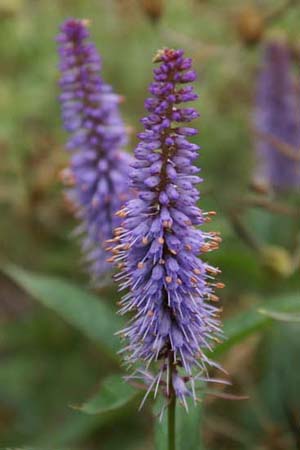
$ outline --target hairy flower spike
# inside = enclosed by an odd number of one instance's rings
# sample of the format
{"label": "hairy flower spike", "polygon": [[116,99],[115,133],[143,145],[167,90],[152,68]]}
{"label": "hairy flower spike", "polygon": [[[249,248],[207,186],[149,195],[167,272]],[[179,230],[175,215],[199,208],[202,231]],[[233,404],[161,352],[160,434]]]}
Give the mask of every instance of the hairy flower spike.
{"label": "hairy flower spike", "polygon": [[67,180],[72,180],[73,186],[68,192],[68,198],[75,206],[82,225],[78,230],[85,234],[83,245],[83,250],[90,265],[91,273],[96,281],[110,266],[106,260],[107,255],[104,248],[105,241],[112,237],[114,228],[121,222],[115,213],[127,198],[128,186],[129,155],[121,151],[127,140],[124,124],[120,116],[118,106],[121,98],[113,92],[111,86],[104,83],[99,74],[101,67],[101,61],[94,44],[88,41],[89,34],[87,21],[82,20],[68,19],[63,24],[57,39],[59,47],[61,77],[60,81],[61,93],[60,97],[62,113],[65,128],[71,135],[66,147],[72,154]]}
{"label": "hairy flower spike", "polygon": [[153,97],[146,100],[145,106],[149,113],[142,121],[145,129],[139,136],[140,141],[135,150],[135,160],[132,165],[131,183],[137,194],[137,198],[129,201],[122,210],[122,215],[127,215],[121,227],[116,232],[117,238],[116,245],[117,253],[113,257],[116,263],[122,263],[122,270],[116,277],[122,288],[130,290],[122,299],[121,314],[131,312],[133,317],[128,326],[119,333],[128,341],[124,349],[126,363],[135,368],[134,374],[127,378],[142,378],[147,387],[146,397],[152,389],[155,395],[160,387],[167,398],[173,393],[186,406],[186,397],[192,396],[196,401],[195,381],[208,379],[207,365],[216,365],[208,359],[206,352],[212,349],[215,339],[222,336],[217,307],[210,302],[218,299],[213,294],[214,287],[224,287],[213,283],[213,275],[220,272],[197,257],[199,253],[217,249],[220,238],[218,234],[201,231],[198,227],[205,222],[205,215],[197,206],[199,195],[196,185],[201,181],[198,175],[199,169],[193,163],[198,156],[199,146],[189,142],[187,138],[196,134],[197,130],[186,125],[200,115],[194,109],[180,105],[198,98],[192,87],[186,84],[196,79],[196,74],[191,68],[192,60],[184,57],[182,50],[163,49],[153,59],[161,65],[154,70],[154,80],[149,89]]}
{"label": "hairy flower spike", "polygon": [[284,190],[288,188],[295,188],[300,186],[300,155],[299,151],[300,141],[300,136],[298,102],[298,96],[296,92],[288,46],[280,40],[273,40],[265,44],[262,66],[258,80],[256,105],[254,113],[254,119],[256,139],[257,165],[255,176],[255,181],[260,185],[278,190]]}

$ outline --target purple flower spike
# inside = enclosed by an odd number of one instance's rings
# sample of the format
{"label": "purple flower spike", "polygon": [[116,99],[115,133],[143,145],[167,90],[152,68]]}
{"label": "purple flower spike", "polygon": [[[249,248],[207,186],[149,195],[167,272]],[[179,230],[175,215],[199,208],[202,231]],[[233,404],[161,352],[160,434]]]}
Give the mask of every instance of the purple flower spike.
{"label": "purple flower spike", "polygon": [[120,332],[127,342],[124,350],[125,360],[135,371],[128,379],[142,379],[147,391],[144,400],[152,390],[156,394],[160,388],[168,399],[173,394],[187,407],[186,397],[197,399],[194,381],[208,379],[207,366],[214,365],[205,355],[222,335],[220,330],[219,311],[213,302],[219,299],[213,292],[215,287],[222,288],[223,283],[213,283],[213,276],[220,271],[198,258],[199,254],[216,249],[220,241],[219,234],[201,231],[198,227],[207,222],[214,213],[203,213],[197,206],[199,195],[196,185],[201,181],[198,175],[199,169],[193,164],[198,155],[199,146],[190,142],[187,138],[196,134],[197,130],[186,125],[200,115],[195,110],[180,105],[197,98],[192,86],[186,84],[196,79],[195,71],[191,70],[192,60],[184,57],[182,50],[164,49],[157,54],[154,61],[161,63],[154,71],[154,82],[149,86],[152,97],[146,100],[145,106],[150,114],[142,120],[145,130],[139,134],[140,141],[135,150],[135,160],[132,165],[131,183],[137,194],[137,198],[129,201],[118,214],[125,219],[121,226],[115,230],[116,245],[113,258],[121,270],[116,277],[122,289],[130,289],[121,302],[121,314],[131,312],[133,316],[127,327]]}
{"label": "purple flower spike", "polygon": [[[273,40],[265,44],[262,67],[258,79],[256,105],[254,115],[254,120],[256,135],[257,166],[254,180],[260,185],[278,190],[284,190],[288,188],[296,188],[300,186],[300,161],[299,157],[300,137],[298,97],[292,72],[289,49],[285,43],[278,40]],[[293,159],[293,154],[298,155]],[[289,147],[287,152],[285,146]]]}
{"label": "purple flower spike", "polygon": [[87,41],[89,34],[86,21],[82,20],[68,19],[61,27],[61,31],[57,38],[59,45],[60,64],[61,76],[60,81],[61,93],[60,97],[63,121],[65,129],[71,134],[66,148],[72,152],[70,167],[65,174],[73,186],[68,192],[68,198],[75,207],[78,216],[82,224],[79,228],[79,232],[84,234],[83,250],[89,263],[92,277],[97,281],[102,274],[111,267],[106,261],[107,255],[104,249],[105,241],[112,237],[113,230],[119,223],[119,218],[114,214],[128,197],[128,185],[129,155],[120,150],[127,142],[126,130],[120,115],[118,106],[121,98],[113,92],[111,86],[104,83],[99,74],[101,70],[101,60],[93,43]]}

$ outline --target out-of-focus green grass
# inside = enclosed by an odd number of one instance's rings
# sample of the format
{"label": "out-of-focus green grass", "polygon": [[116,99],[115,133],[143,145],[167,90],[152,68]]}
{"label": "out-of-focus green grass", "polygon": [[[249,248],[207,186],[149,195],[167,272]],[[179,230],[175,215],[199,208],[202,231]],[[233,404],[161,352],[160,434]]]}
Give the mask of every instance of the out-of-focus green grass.
{"label": "out-of-focus green grass", "polygon": [[[224,295],[225,313],[251,305],[257,297],[299,288],[299,272],[288,279],[275,277],[264,270],[257,260],[257,256],[240,241],[227,219],[227,213],[248,191],[254,158],[249,128],[256,70],[259,61],[260,45],[246,46],[236,32],[236,15],[245,5],[244,0],[167,0],[160,22],[153,24],[143,11],[140,0],[0,0],[0,153],[0,257],[3,262],[8,260],[42,272],[63,275],[85,284],[87,279],[82,270],[79,247],[70,235],[76,221],[65,210],[58,173],[68,162],[63,149],[66,138],[60,124],[57,82],[58,76],[55,37],[60,23],[69,16],[92,19],[91,32],[103,59],[103,76],[126,100],[122,107],[125,121],[133,130],[128,151],[132,151],[136,142],[135,134],[140,128],[139,118],[144,114],[143,104],[151,77],[152,57],[157,49],[164,46],[181,47],[194,59],[199,78],[195,87],[200,96],[197,103],[201,116],[196,125],[201,129],[197,142],[202,146],[200,162],[204,176],[202,208],[218,210],[218,216],[210,227],[222,232],[224,243],[222,249],[211,257],[211,261],[220,266],[227,285]],[[99,349],[53,315],[31,304],[22,312],[2,321],[0,337],[0,441],[7,445],[20,445],[48,439],[78,448],[114,449],[122,439],[125,448],[151,448],[150,427],[146,419],[139,415],[116,417],[100,428],[100,419],[83,416],[70,410],[69,404],[84,401],[102,376],[114,369]],[[206,438],[212,448],[226,450],[226,438],[231,449],[276,448],[262,445],[269,445],[272,426],[278,431],[269,411],[267,425],[264,421],[264,389],[260,402],[228,406],[221,402],[222,425],[236,427],[238,439],[211,431],[211,422],[218,409],[208,416]],[[269,243],[291,245],[290,231],[294,225],[264,212],[253,211],[245,217],[246,223],[259,238]],[[291,7],[267,25],[266,35],[279,31],[287,34],[291,42],[296,46],[299,40],[300,6]],[[264,357],[252,353],[250,364],[240,354],[233,365],[236,377],[242,386],[248,386],[261,376]],[[265,404],[272,403],[275,389],[285,396],[283,385],[270,380]],[[279,0],[252,1],[266,11],[284,3]],[[9,287],[5,304],[18,305],[22,297]],[[239,368],[239,364],[249,365],[249,375]],[[294,329],[287,341],[291,346],[295,335]],[[273,363],[269,361],[265,372],[269,375]],[[276,365],[277,375],[281,367],[279,361]],[[243,420],[232,425],[242,414]]]}

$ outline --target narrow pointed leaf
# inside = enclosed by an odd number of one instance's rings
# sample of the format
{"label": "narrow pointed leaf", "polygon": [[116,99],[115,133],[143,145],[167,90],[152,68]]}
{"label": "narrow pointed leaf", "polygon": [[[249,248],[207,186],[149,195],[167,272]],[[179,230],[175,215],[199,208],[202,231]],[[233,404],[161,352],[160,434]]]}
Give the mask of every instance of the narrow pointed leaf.
{"label": "narrow pointed leaf", "polygon": [[[226,338],[224,342],[216,347],[213,353],[213,357],[216,357],[222,354],[233,346],[252,334],[261,330],[272,323],[275,310],[277,315],[283,313],[293,313],[300,312],[300,292],[294,292],[296,293],[287,294],[273,298],[271,298],[263,303],[252,308],[248,311],[240,313],[225,321],[224,324],[224,331]],[[264,314],[260,314],[260,310],[264,310]]]}
{"label": "narrow pointed leaf", "polygon": [[115,313],[113,308],[96,296],[90,293],[70,282],[54,277],[35,274],[15,266],[9,266],[3,271],[30,295],[41,303],[54,311],[67,322],[79,330],[86,336],[100,344],[105,351],[108,351],[114,358],[119,347],[119,339],[113,334],[122,327],[120,318]]}
{"label": "narrow pointed leaf", "polygon": [[299,314],[291,313],[286,313],[275,311],[267,310],[263,309],[259,309],[258,312],[261,314],[266,316],[270,318],[278,321],[289,322],[300,322],[300,316]]}
{"label": "narrow pointed leaf", "polygon": [[104,380],[100,388],[98,393],[88,401],[79,407],[76,408],[88,414],[101,414],[105,413],[121,408],[127,404],[139,395],[139,391],[138,391],[123,380],[121,375],[112,375]]}
{"label": "narrow pointed leaf", "polygon": [[[196,407],[192,402],[189,402],[189,412],[187,413],[183,406],[179,405],[176,406],[176,450],[204,450],[204,445],[202,441],[201,428],[201,423],[202,407],[199,403]],[[155,425],[155,450],[168,450],[168,446],[167,411],[165,411],[164,416],[161,422],[157,419]]]}

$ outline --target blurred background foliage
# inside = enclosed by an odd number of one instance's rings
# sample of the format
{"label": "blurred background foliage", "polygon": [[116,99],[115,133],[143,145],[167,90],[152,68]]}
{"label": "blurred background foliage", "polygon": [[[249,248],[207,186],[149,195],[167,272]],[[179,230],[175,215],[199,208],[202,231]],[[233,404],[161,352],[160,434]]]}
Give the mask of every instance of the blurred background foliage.
{"label": "blurred background foliage", "polygon": [[[275,198],[251,190],[254,155],[250,124],[254,98],[255,78],[260,60],[262,42],[266,37],[280,33],[286,35],[293,51],[297,68],[300,62],[300,1],[283,0],[89,0],[0,0],[0,155],[0,254],[2,269],[12,262],[31,271],[48,274],[50,279],[36,278],[11,266],[0,276],[0,447],[32,445],[37,448],[109,450],[119,448],[144,450],[153,448],[151,408],[147,407],[142,414],[137,413],[137,399],[127,392],[128,400],[119,407],[108,391],[93,408],[103,413],[88,415],[70,406],[80,404],[98,391],[103,377],[121,371],[113,352],[119,342],[110,341],[111,329],[106,318],[114,317],[116,291],[110,287],[88,295],[89,281],[83,269],[79,247],[72,237],[75,221],[64,202],[59,174],[68,161],[64,151],[65,133],[61,130],[57,83],[58,77],[55,37],[59,24],[69,16],[91,19],[92,36],[103,58],[103,77],[126,99],[121,108],[131,133],[130,152],[134,146],[152,69],[151,59],[157,48],[165,46],[182,47],[194,59],[199,78],[195,89],[200,95],[198,106],[201,113],[199,142],[202,148],[200,163],[205,181],[201,187],[202,196],[201,207],[219,212],[209,228],[221,231],[224,242],[221,249],[209,259],[223,270],[222,280],[227,284],[222,299],[229,341],[221,361],[233,380],[232,393],[250,396],[249,400],[233,401],[206,396],[200,415],[190,417],[198,431],[197,443],[181,440],[184,450],[300,449],[300,377],[299,316],[288,311],[300,311],[299,242],[299,192]],[[58,283],[51,276],[64,277],[66,285]],[[106,399],[111,408],[104,412]],[[41,300],[50,310],[32,299]],[[277,298],[273,309],[271,299]]]}

